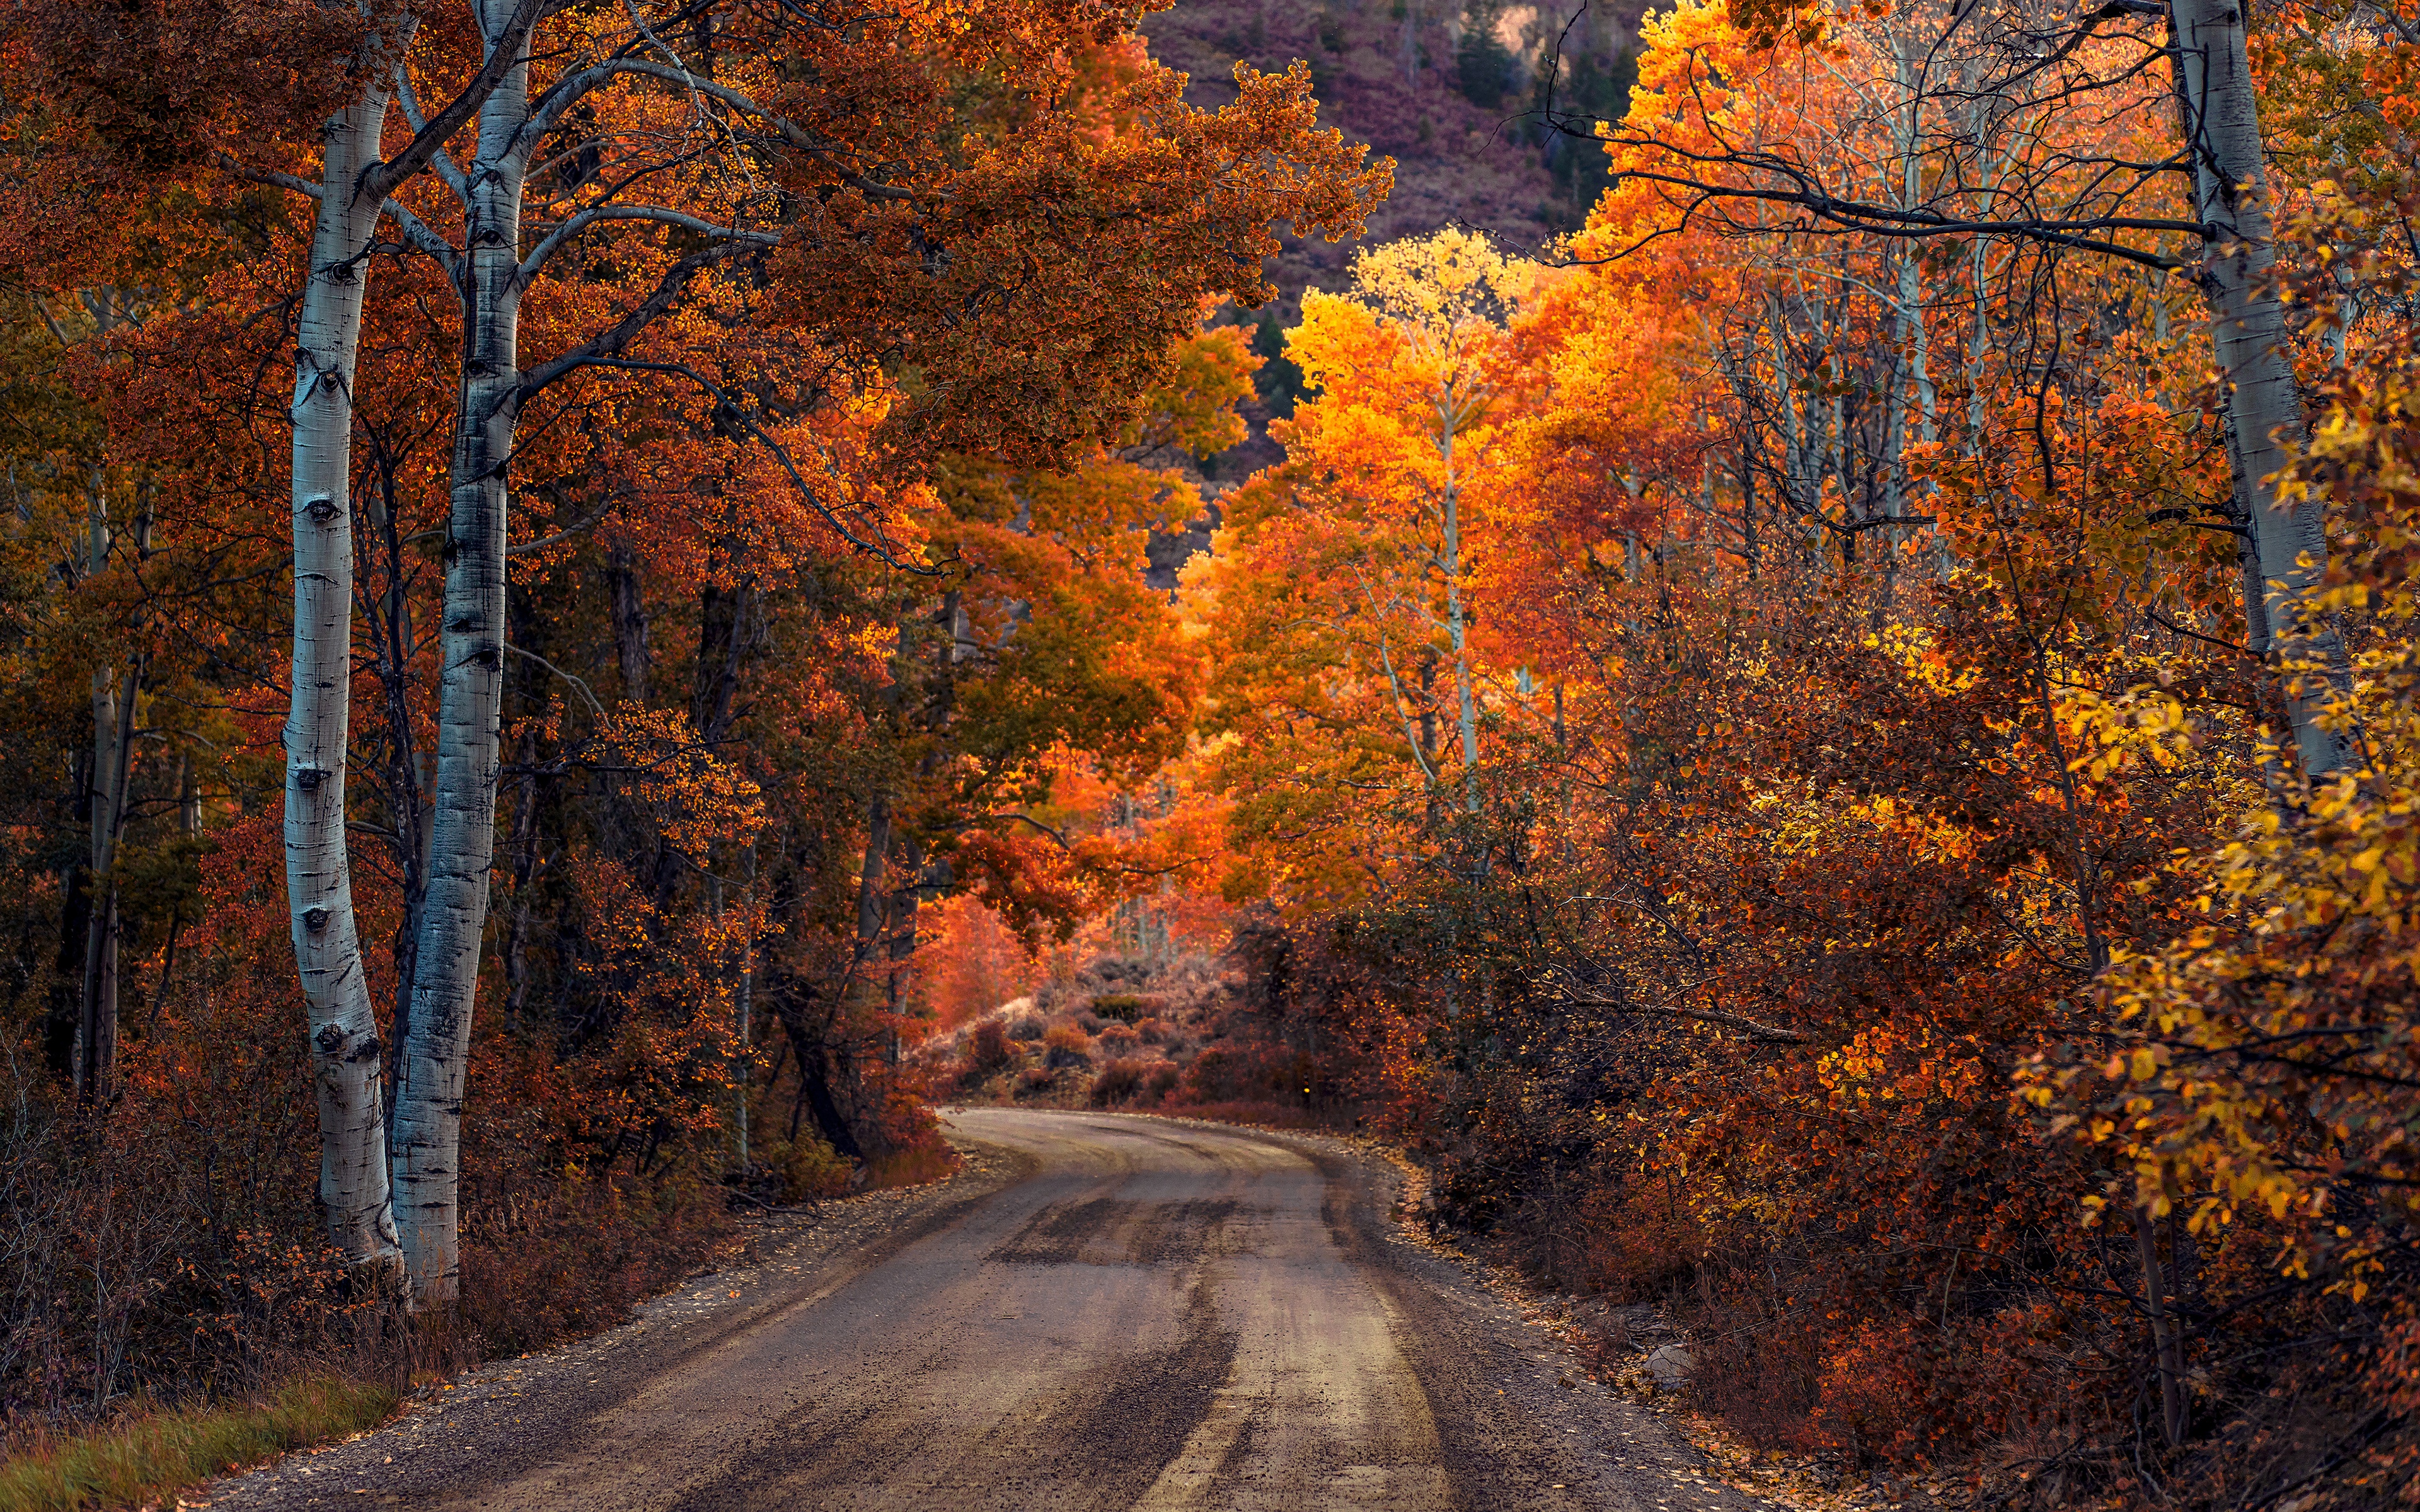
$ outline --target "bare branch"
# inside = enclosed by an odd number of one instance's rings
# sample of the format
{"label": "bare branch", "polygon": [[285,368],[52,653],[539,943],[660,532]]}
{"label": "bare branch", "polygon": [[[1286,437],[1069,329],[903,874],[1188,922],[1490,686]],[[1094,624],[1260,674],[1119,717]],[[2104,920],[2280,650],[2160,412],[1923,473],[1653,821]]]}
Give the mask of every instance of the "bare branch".
{"label": "bare branch", "polygon": [[426,166],[448,140],[469,122],[497,87],[520,63],[531,33],[549,9],[550,0],[522,0],[496,37],[487,39],[488,48],[481,69],[458,95],[416,131],[412,139],[396,158],[365,169],[355,188],[356,194],[384,199]]}
{"label": "bare branch", "polygon": [[605,718],[605,711],[585,682],[557,666],[543,656],[520,647],[506,642],[505,649],[515,655],[534,662],[574,687],[600,721]]}
{"label": "bare branch", "polygon": [[922,577],[940,577],[943,568],[903,562],[883,545],[864,539],[816,495],[787,451],[722,387],[684,363],[636,360],[599,355],[572,362],[553,378],[582,367],[677,376],[698,386],[720,403],[724,417],[749,433],[769,452],[812,509],[854,548],[897,570]]}
{"label": "bare branch", "polygon": [[577,212],[541,240],[521,263],[520,272],[524,283],[535,278],[555,253],[581,232],[600,222],[647,222],[687,230],[701,236],[747,247],[768,248],[778,244],[781,237],[772,233],[746,231],[721,226],[701,218],[660,207],[603,205]]}

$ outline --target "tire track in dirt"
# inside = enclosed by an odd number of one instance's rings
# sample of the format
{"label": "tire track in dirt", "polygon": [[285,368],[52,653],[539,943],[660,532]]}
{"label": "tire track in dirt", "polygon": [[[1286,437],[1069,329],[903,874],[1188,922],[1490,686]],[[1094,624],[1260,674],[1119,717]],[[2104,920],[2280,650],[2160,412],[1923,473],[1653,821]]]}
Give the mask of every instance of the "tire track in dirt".
{"label": "tire track in dirt", "polygon": [[1747,1512],[1758,1504],[1714,1480],[1661,1419],[1593,1386],[1573,1390],[1544,1336],[1459,1271],[1404,1242],[1392,1226],[1393,1172],[1332,1142],[1127,1116],[984,1109],[954,1115],[953,1134],[989,1153],[991,1173],[894,1204],[886,1222],[690,1285],[599,1339],[484,1370],[385,1430],[219,1487],[218,1506],[271,1512],[380,1505],[507,1512],[780,1512],[1059,1508],[1154,1512],[1429,1512],[1602,1506],[1626,1512]]}

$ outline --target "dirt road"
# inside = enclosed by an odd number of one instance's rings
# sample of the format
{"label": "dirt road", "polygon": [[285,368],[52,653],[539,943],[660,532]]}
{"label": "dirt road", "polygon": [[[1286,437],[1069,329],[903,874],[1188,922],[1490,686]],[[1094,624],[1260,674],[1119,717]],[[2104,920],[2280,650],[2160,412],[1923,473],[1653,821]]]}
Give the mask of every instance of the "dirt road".
{"label": "dirt road", "polygon": [[874,1241],[694,1282],[622,1330],[550,1354],[492,1366],[380,1433],[220,1486],[211,1498],[224,1512],[376,1507],[745,1512],[822,1509],[1234,1509],[1621,1508],[1628,1512],[1745,1511],[1751,1501],[1706,1478],[1660,1420],[1585,1381],[1549,1342],[1455,1269],[1396,1239],[1385,1215],[1385,1173],[1318,1143],[1137,1118],[986,1109],[956,1114],[954,1133],[1005,1155],[993,1180],[937,1193]]}

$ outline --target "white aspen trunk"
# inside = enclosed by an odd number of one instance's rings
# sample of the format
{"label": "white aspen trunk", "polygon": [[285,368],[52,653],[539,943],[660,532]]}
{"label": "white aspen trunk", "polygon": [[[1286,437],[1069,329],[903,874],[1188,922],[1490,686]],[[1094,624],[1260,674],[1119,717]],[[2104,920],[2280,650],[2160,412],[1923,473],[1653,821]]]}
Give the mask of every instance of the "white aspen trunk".
{"label": "white aspen trunk", "polygon": [[[1828,393],[1822,429],[1828,456],[1827,470],[1838,487],[1844,513],[1850,509],[1859,494],[1850,471],[1851,451],[1843,395],[1845,387],[1838,346],[1827,344]],[[1844,549],[1844,574],[1847,564],[1847,553]]]}
{"label": "white aspen trunk", "polygon": [[2235,457],[2250,498],[2252,536],[2261,579],[2259,615],[2247,596],[2247,621],[2266,623],[2274,649],[2273,662],[2315,664],[2316,672],[2286,672],[2282,689],[2304,771],[2314,778],[2356,764],[2354,740],[2318,724],[2333,692],[2350,687],[2350,669],[2341,637],[2332,623],[2310,610],[2328,568],[2324,501],[2282,499],[2273,479],[2308,434],[2284,339],[2284,307],[2271,284],[2274,249],[2255,86],[2248,68],[2242,0],[2170,0],[2200,215],[2211,230],[2201,279],[2211,316],[2213,351],[2225,380]]}
{"label": "white aspen trunk", "polygon": [[1973,238],[1970,254],[1970,281],[1973,292],[1973,322],[1966,351],[1967,405],[1965,455],[1971,459],[1981,456],[1986,408],[1985,366],[1989,351],[1989,299],[1988,238]]}
{"label": "white aspen trunk", "polygon": [[1915,409],[1916,440],[1928,445],[1937,440],[1938,391],[1930,371],[1929,334],[1923,304],[1923,290],[1918,258],[1911,255],[1902,257],[1899,270],[1897,304],[1907,345],[1908,374]]}
{"label": "white aspen trunk", "polygon": [[1930,369],[1929,332],[1924,313],[1920,271],[1911,257],[1901,271],[1901,302],[1911,328],[1910,361],[1916,405],[1917,440],[1930,446],[1938,440],[1938,392]]}
{"label": "white aspen trunk", "polygon": [[[1900,347],[1893,362],[1904,362],[1903,383],[1895,385],[1888,481],[1891,497],[1888,513],[1897,517],[1906,517],[1913,488],[1904,454],[1912,424],[1916,441],[1930,447],[1937,439],[1937,390],[1930,369],[1930,349],[1921,261],[1912,245],[1899,247],[1893,304]],[[1895,126],[1900,161],[1898,202],[1902,208],[1914,209],[1923,201],[1922,116],[1927,84],[1908,38],[1895,38],[1894,53],[1899,84],[1906,101]],[[1885,595],[1895,592],[1899,545],[1915,536],[1895,528],[1888,534],[1893,559],[1885,564]],[[1936,577],[1948,571],[1948,556],[1941,534],[1931,536]]]}
{"label": "white aspen trunk", "polygon": [[[1905,516],[1905,472],[1903,456],[1909,409],[1909,384],[1903,353],[1906,326],[1906,305],[1897,297],[1891,302],[1895,339],[1890,356],[1892,375],[1885,404],[1881,465],[1883,472],[1883,511],[1885,517],[1896,519]],[[1913,258],[1900,255],[1898,284],[1903,289],[1913,270]],[[1899,535],[1894,529],[1887,537],[1895,546]]]}
{"label": "white aspen trunk", "polygon": [[365,257],[381,210],[377,199],[353,193],[361,173],[377,160],[389,98],[375,85],[326,125],[320,199],[298,330],[292,423],[292,517],[295,588],[290,713],[284,735],[287,764],[283,830],[292,939],[304,1002],[320,1132],[319,1201],[331,1241],[351,1264],[393,1268],[401,1257],[389,1196],[379,1029],[363,967],[350,889],[345,821],[354,552],[349,491],[351,398],[366,274]]}
{"label": "white aspen trunk", "polygon": [[1467,638],[1460,591],[1460,546],[1459,490],[1453,452],[1454,431],[1461,412],[1450,391],[1438,407],[1441,424],[1440,449],[1443,473],[1443,548],[1448,603],[1449,632],[1453,652],[1458,702],[1457,719],[1463,761],[1466,812],[1479,813],[1478,769],[1480,755],[1477,702],[1467,650]]}
{"label": "white aspen trunk", "polygon": [[[72,1087],[79,1103],[91,1103],[101,1097],[101,1020],[113,1015],[114,1003],[104,1004],[104,995],[114,995],[115,893],[107,875],[112,860],[110,841],[115,832],[115,777],[118,764],[118,706],[115,668],[103,662],[92,674],[90,702],[93,726],[92,755],[85,793],[89,835],[86,861],[88,906],[83,979],[71,1064]],[[87,529],[85,571],[86,580],[96,579],[106,571],[113,540],[109,519],[106,474],[103,465],[94,464],[87,481]]]}
{"label": "white aspen trunk", "polygon": [[[1903,248],[1898,271],[1897,304],[1909,349],[1910,376],[1918,421],[1918,440],[1928,445],[1936,440],[1937,392],[1929,369],[1929,336],[1924,313],[1920,263],[1911,249]],[[1926,92],[1909,43],[1903,38],[1895,48],[1901,85],[1907,103],[1900,145],[1901,162],[1900,203],[1902,208],[1915,209],[1922,201],[1921,113]]]}
{"label": "white aspen trunk", "polygon": [[[442,1305],[459,1293],[460,1122],[494,843],[504,663],[508,474],[519,405],[520,214],[526,163],[517,136],[529,117],[526,36],[512,44],[520,56],[479,108],[477,158],[469,169],[461,292],[463,303],[462,364],[450,476],[448,562],[443,592],[434,810],[415,972],[392,1140],[397,1217],[414,1307]],[[516,9],[510,0],[479,0],[478,18],[492,49]]]}
{"label": "white aspen trunk", "polygon": [[[1788,345],[1788,315],[1779,297],[1767,294],[1767,325],[1773,362],[1775,408],[1781,420],[1783,449],[1783,506],[1792,530],[1804,528],[1811,507],[1806,494],[1806,474],[1809,470],[1797,385],[1794,379]],[[1820,526],[1807,532],[1801,539],[1817,544],[1812,548],[1820,553]]]}
{"label": "white aspen trunk", "polygon": [[[1895,243],[1890,254],[1894,270],[1893,291],[1888,302],[1893,342],[1890,355],[1892,378],[1885,405],[1882,464],[1885,517],[1895,519],[1904,517],[1906,484],[1903,455],[1914,375],[1909,368],[1909,348],[1916,289],[1916,259],[1911,247]],[[1907,102],[1892,114],[1893,145],[1900,171],[1889,191],[1901,208],[1913,205],[1919,173],[1915,152],[1920,100],[1905,39],[1894,32],[1891,39],[1895,82]],[[1893,576],[1886,563],[1885,594],[1887,599]],[[1899,536],[1895,529],[1885,538],[1895,548]]]}

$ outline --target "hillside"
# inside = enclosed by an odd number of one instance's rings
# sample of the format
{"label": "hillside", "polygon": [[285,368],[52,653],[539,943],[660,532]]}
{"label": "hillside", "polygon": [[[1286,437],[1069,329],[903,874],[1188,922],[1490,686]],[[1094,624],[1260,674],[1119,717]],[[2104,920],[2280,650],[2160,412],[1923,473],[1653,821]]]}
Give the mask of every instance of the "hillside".
{"label": "hillside", "polygon": [[[1342,288],[1354,249],[1458,224],[1488,232],[1509,251],[1530,251],[1577,225],[1605,184],[1601,154],[1584,144],[1543,135],[1528,118],[1559,39],[1559,107],[1616,115],[1627,98],[1632,49],[1645,0],[1621,0],[1578,16],[1554,7],[1450,5],[1436,0],[1333,0],[1323,6],[1265,0],[1179,0],[1173,8],[1143,18],[1154,55],[1190,76],[1187,100],[1207,109],[1235,99],[1233,71],[1238,61],[1274,71],[1299,58],[1310,63],[1325,123],[1396,162],[1395,190],[1359,243],[1334,245],[1287,236],[1269,270],[1280,297],[1258,312],[1222,311],[1222,318],[1259,325],[1261,353],[1277,360],[1306,287]],[[1291,366],[1279,360],[1263,372],[1262,403],[1249,409],[1252,438],[1203,469],[1213,491],[1278,458],[1265,423],[1290,411],[1296,393]]]}

